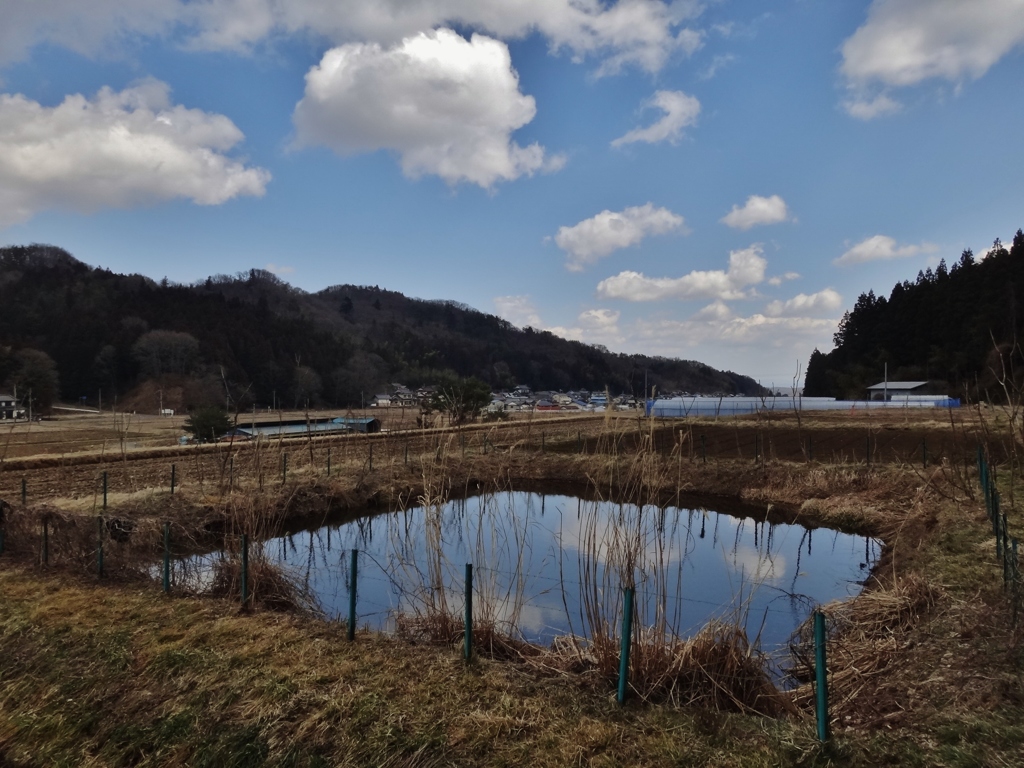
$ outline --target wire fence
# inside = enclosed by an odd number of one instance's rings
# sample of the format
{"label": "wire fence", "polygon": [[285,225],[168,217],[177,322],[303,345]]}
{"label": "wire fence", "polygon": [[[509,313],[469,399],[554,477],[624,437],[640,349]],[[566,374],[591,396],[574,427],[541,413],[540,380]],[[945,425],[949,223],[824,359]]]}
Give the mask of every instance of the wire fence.
{"label": "wire fence", "polygon": [[1020,614],[1022,593],[1018,551],[1018,539],[1010,535],[1007,514],[1001,510],[1001,493],[997,490],[996,475],[996,467],[990,463],[989,457],[982,445],[977,447],[978,475],[987,515],[995,542],[996,559],[1001,566],[1004,588],[1010,600],[1013,629],[1017,628]]}
{"label": "wire fence", "polygon": [[[675,420],[638,421],[630,426],[609,428],[603,421],[591,421],[563,427],[516,423],[431,433],[401,432],[338,438],[311,434],[304,440],[261,439],[190,447],[173,453],[77,458],[73,456],[0,462],[0,498],[25,504],[50,499],[91,499],[93,511],[101,507],[101,494],[117,497],[151,491],[217,494],[236,489],[267,490],[302,482],[320,482],[335,477],[397,477],[442,469],[459,460],[530,455],[537,458],[578,455],[606,457],[623,460],[652,453],[697,466],[727,462],[763,467],[779,462],[871,468],[889,466],[928,468],[945,467],[967,473],[976,461],[968,442],[954,431],[858,424],[813,430],[755,422],[682,424]],[[992,460],[1000,461],[1000,445],[989,447]]]}

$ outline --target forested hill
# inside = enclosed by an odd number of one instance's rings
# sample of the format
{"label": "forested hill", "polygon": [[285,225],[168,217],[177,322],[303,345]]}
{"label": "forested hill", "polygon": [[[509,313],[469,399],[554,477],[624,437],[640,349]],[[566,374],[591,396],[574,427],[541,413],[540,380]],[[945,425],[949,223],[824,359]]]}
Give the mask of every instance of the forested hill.
{"label": "forested hill", "polygon": [[982,259],[976,259],[970,250],[964,251],[958,262],[948,267],[943,260],[935,270],[920,271],[914,284],[908,281],[895,285],[888,299],[875,296],[873,292],[861,295],[852,311],[846,313],[834,337],[835,349],[826,355],[815,350],[808,363],[804,395],[863,398],[865,388],[882,380],[886,362],[890,381],[932,381],[944,384],[949,395],[999,397],[999,378],[1015,369],[1018,376],[1024,372],[1020,347],[1016,345],[1024,341],[1024,232],[1018,230],[1008,251],[997,239],[992,250]]}
{"label": "forested hill", "polygon": [[603,348],[565,340],[543,330],[519,329],[501,319],[452,302],[422,301],[376,287],[336,286],[312,295],[292,287],[260,269],[232,277],[217,276],[187,287],[90,267],[54,246],[32,245],[0,248],[0,388],[17,382],[19,371],[40,364],[39,351],[53,360],[59,375],[59,393],[65,400],[95,402],[101,389],[107,402],[145,380],[186,382],[186,407],[214,399],[224,403],[225,388],[247,402],[338,405],[357,404],[396,381],[412,387],[433,383],[440,375],[476,376],[497,389],[526,384],[535,390],[581,388],[642,394],[645,377],[661,391],[760,393],[761,389],[752,379],[694,362],[611,353]]}

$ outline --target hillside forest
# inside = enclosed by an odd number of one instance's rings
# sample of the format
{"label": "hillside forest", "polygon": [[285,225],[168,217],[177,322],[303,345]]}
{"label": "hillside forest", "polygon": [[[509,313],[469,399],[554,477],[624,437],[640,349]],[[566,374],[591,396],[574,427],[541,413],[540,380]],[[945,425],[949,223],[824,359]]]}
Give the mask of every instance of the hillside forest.
{"label": "hillside forest", "polygon": [[805,396],[832,396],[845,399],[864,398],[865,388],[881,381],[887,364],[889,381],[929,381],[949,395],[974,399],[1003,400],[1014,387],[1019,391],[1024,380],[1024,360],[1020,346],[1024,331],[1024,232],[1018,229],[1009,250],[997,239],[983,258],[976,258],[968,248],[951,267],[942,259],[935,269],[920,270],[915,281],[895,284],[888,298],[875,295],[873,291],[860,295],[853,309],[844,314],[834,338],[835,349],[826,354],[815,349],[808,362],[804,390]]}
{"label": "hillside forest", "polygon": [[504,320],[452,301],[424,301],[373,286],[337,285],[313,294],[294,288],[267,271],[251,270],[234,276],[216,275],[191,285],[158,282],[139,274],[124,275],[86,265],[58,247],[38,244],[0,248],[0,388],[31,392],[38,410],[45,411],[54,401],[107,405],[144,385],[167,395],[166,406],[190,409],[219,403],[236,412],[254,407],[359,406],[396,381],[413,388],[454,378],[476,378],[497,391],[525,384],[535,391],[584,389],[642,396],[645,382],[659,391],[761,394],[764,390],[750,378],[691,361],[613,353],[603,347],[567,340],[542,330],[516,327]]}

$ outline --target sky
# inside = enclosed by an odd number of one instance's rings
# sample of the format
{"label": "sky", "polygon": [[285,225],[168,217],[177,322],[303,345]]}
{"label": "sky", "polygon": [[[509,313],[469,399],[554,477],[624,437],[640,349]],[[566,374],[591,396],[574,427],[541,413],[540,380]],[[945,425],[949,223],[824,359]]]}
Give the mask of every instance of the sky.
{"label": "sky", "polygon": [[184,283],[259,267],[308,292],[343,283],[375,285],[421,298],[455,300],[505,319],[617,351],[696,360],[780,387],[791,384],[814,348],[829,351],[838,322],[863,291],[888,295],[893,285],[970,248],[978,255],[1024,226],[1024,0],[304,0],[0,0],[0,245],[51,243],[89,264]]}

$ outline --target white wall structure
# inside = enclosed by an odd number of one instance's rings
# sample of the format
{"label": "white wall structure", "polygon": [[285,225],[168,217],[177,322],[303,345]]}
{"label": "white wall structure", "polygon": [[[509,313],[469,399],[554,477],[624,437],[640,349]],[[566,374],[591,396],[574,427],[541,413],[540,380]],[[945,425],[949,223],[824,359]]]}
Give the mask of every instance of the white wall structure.
{"label": "white wall structure", "polygon": [[887,401],[846,401],[833,398],[793,396],[771,397],[730,397],[690,396],[652,400],[647,403],[647,415],[668,418],[735,416],[774,411],[785,412],[802,411],[854,411],[911,408],[947,408],[960,406],[960,400],[943,396],[916,396]]}

